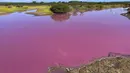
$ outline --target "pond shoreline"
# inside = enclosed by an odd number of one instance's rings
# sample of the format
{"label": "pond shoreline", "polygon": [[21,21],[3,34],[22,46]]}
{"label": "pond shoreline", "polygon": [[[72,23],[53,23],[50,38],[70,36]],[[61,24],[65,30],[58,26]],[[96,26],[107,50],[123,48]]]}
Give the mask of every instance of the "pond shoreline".
{"label": "pond shoreline", "polygon": [[[20,12],[29,11],[27,10],[32,10],[36,9],[38,11],[34,12],[27,12],[27,14],[35,15],[38,16],[51,15],[54,13],[49,9],[53,6],[49,5],[39,5],[41,6],[37,5],[33,6],[25,5],[27,6],[18,7],[14,5],[13,7],[13,5],[7,6],[3,6],[5,5],[1,6],[0,5],[1,9],[0,7],[0,12],[7,13]],[[97,11],[105,9],[114,8],[125,7],[125,4],[116,4],[118,5],[111,4],[107,5],[103,4],[97,4],[93,5],[95,4],[88,5],[90,4],[86,5],[81,5],[79,4],[73,5],[73,2],[71,6],[71,4],[69,5],[68,5],[71,9],[70,13],[71,12],[77,11],[80,12],[87,12],[88,11],[99,10]]]}
{"label": "pond shoreline", "polygon": [[[107,9],[99,11],[90,11],[81,13],[77,11],[79,10],[73,12],[69,14],[58,14],[60,15],[55,14],[46,16],[35,16],[27,14],[25,13],[28,12],[33,12],[37,10],[32,10],[28,11],[11,13],[12,14],[0,16],[0,24],[1,32],[0,36],[1,40],[0,45],[1,43],[0,56],[1,57],[0,64],[0,72],[3,73],[47,73],[48,69],[46,68],[53,66],[57,66],[57,63],[62,64],[62,70],[57,70],[50,73],[65,73],[72,72],[77,73],[75,72],[82,73],[112,73],[111,71],[118,73],[116,71],[116,70],[120,72],[121,73],[130,73],[130,72],[123,72],[119,70],[124,68],[121,67],[123,67],[126,69],[123,62],[127,62],[128,61],[122,59],[118,60],[114,59],[108,60],[110,61],[103,59],[99,61],[95,61],[100,59],[96,59],[94,58],[99,58],[103,56],[107,56],[109,52],[115,52],[119,53],[130,54],[130,32],[129,34],[130,28],[130,20],[125,17],[122,16],[121,13],[126,13],[126,9],[120,8],[111,9]],[[44,5],[43,7],[42,5],[40,10],[44,12]],[[98,70],[102,71],[104,72],[97,72]],[[31,7],[30,7],[30,9],[36,9]],[[122,61],[122,63],[118,62],[119,61]],[[117,62],[111,62],[113,61],[117,61]],[[130,64],[129,66],[125,65],[129,68]],[[86,72],[81,72],[81,71],[85,71]],[[105,72],[105,71],[109,71],[110,72]],[[103,63],[105,64],[100,64]]]}
{"label": "pond shoreline", "polygon": [[[58,72],[67,73],[94,73],[92,72],[97,73],[104,73],[108,72],[113,73],[117,73],[115,72],[121,73],[128,72],[126,73],[130,72],[130,65],[129,67],[130,63],[129,64],[130,60],[130,57],[120,56],[116,56],[118,57],[103,57],[96,59],[93,61],[91,61],[87,64],[82,65],[78,67],[66,67],[62,66],[49,68],[48,72],[51,73],[60,73]],[[125,67],[126,66],[128,67]]]}

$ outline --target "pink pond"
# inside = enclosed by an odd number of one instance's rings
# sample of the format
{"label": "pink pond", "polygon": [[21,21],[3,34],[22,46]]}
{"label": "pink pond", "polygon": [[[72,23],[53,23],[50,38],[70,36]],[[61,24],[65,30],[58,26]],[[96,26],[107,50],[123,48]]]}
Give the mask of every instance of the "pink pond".
{"label": "pink pond", "polygon": [[[64,17],[64,19],[60,19],[58,23],[58,20],[57,15],[52,16],[37,16],[29,15],[22,13],[14,13],[7,15],[0,16],[0,73],[47,73],[47,68],[50,66],[54,66],[58,64],[62,64],[66,66],[72,66],[79,65],[83,63],[86,63],[94,58],[97,58],[103,56],[107,56],[109,52],[113,52],[120,53],[130,54],[130,20],[126,17],[120,15],[120,14],[125,11],[121,8],[116,8],[118,9],[111,9],[99,11],[86,12],[80,15],[79,13],[77,16]],[[67,21],[62,21],[65,19]]]}

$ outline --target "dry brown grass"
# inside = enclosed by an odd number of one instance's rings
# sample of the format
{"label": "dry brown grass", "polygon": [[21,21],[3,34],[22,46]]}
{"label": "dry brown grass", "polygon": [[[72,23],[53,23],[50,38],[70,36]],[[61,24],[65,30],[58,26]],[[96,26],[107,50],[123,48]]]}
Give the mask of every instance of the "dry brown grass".
{"label": "dry brown grass", "polygon": [[[52,73],[126,73],[130,73],[130,58],[126,57],[102,57],[104,58],[97,59],[93,61],[86,65],[82,66],[81,66],[78,68],[69,68],[71,69],[67,68],[65,68],[64,67],[64,71],[60,72],[57,71],[60,69],[60,67],[55,70],[58,72],[55,72],[53,69],[53,72],[49,71]],[[63,70],[63,67],[62,68]],[[66,72],[65,70],[66,69]]]}
{"label": "dry brown grass", "polygon": [[79,70],[79,73],[130,73],[130,58],[124,57],[107,57],[102,59],[96,60],[93,62],[83,67]]}

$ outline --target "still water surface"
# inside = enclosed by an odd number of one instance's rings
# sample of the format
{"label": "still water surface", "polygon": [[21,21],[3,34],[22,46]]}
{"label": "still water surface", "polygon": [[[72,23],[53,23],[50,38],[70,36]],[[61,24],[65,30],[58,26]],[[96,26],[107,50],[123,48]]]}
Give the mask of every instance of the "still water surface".
{"label": "still water surface", "polygon": [[119,15],[124,12],[125,12],[123,8],[117,8],[115,9],[110,9],[98,11],[87,12],[80,14],[81,13],[70,15],[64,15],[60,18],[61,17],[56,15],[50,16],[35,16],[22,13],[14,13],[7,15],[0,16],[0,73],[47,73],[47,67],[50,66],[57,65],[58,63],[62,64],[66,66],[73,66],[88,62],[88,61],[98,57],[105,56],[107,56],[108,52],[126,53],[129,54],[130,52],[130,20],[126,17]]}

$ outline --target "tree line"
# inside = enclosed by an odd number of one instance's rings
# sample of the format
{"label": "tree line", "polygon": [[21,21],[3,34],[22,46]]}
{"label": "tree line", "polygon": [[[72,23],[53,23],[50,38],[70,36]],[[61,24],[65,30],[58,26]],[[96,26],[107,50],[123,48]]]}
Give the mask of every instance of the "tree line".
{"label": "tree line", "polygon": [[54,4],[61,3],[72,5],[83,5],[86,4],[84,5],[89,4],[105,4],[105,5],[109,4],[107,5],[112,4],[129,4],[130,6],[130,1],[114,2],[94,2],[80,1],[72,1],[66,2],[62,1],[56,2],[39,2],[33,1],[29,3],[25,2],[14,2],[16,3],[12,2],[0,2],[0,5],[17,5],[15,4],[20,5],[50,5]]}

